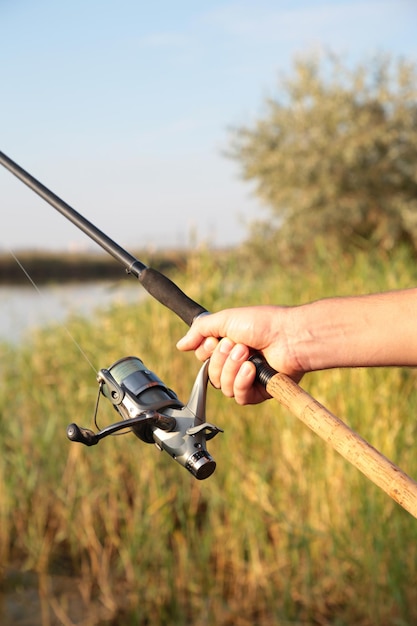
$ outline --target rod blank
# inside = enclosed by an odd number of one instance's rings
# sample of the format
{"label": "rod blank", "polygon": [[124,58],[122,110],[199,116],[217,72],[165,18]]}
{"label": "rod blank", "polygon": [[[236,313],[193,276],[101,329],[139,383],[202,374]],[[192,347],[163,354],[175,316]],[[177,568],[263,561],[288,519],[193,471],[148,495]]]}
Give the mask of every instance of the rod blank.
{"label": "rod blank", "polygon": [[0,151],[0,163],[20,180],[74,224],[81,230],[97,243],[130,271],[135,265],[134,272],[137,276],[146,266],[141,263],[134,257],[127,252],[80,214],[21,167]]}
{"label": "rod blank", "polygon": [[0,163],[20,180],[41,197],[81,230],[124,266],[129,274],[136,276],[144,287],[155,299],[178,315],[186,324],[191,325],[194,319],[199,315],[208,312],[202,306],[191,299],[174,283],[168,278],[156,270],[147,266],[129,253],[41,183],[11,159],[0,151]]}

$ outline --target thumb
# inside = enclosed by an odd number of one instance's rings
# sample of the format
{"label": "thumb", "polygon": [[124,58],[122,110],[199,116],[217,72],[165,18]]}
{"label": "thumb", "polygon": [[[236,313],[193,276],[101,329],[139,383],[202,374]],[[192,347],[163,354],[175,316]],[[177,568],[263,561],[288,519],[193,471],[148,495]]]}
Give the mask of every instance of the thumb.
{"label": "thumb", "polygon": [[201,345],[204,340],[208,338],[213,338],[217,343],[217,338],[225,336],[222,332],[221,313],[216,313],[212,314],[205,314],[195,320],[185,336],[184,336],[177,342],[176,347],[180,350],[194,350]]}

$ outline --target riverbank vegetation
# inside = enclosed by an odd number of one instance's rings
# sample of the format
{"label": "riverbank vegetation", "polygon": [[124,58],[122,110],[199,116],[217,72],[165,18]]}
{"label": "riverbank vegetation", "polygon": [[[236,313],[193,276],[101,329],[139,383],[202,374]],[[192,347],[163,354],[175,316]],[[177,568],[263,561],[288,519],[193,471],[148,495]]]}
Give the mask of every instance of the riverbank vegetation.
{"label": "riverbank vegetation", "polygon": [[[108,254],[103,252],[90,252],[86,253],[74,252],[57,252],[25,250],[21,251],[0,253],[0,285],[28,285],[28,274],[36,285],[56,283],[103,281],[119,279],[123,274],[123,266]],[[155,251],[143,250],[131,252],[132,256],[155,268],[164,273],[180,269],[186,263],[187,253],[180,250],[171,250]]]}
{"label": "riverbank vegetation", "polygon": [[[255,407],[240,407],[210,387],[208,391],[207,418],[226,431],[207,445],[218,464],[214,475],[200,483],[167,456],[129,434],[104,440],[92,449],[67,441],[66,426],[73,421],[91,428],[97,392],[95,372],[123,356],[135,354],[186,402],[199,366],[193,355],[176,352],[175,343],[185,330],[183,323],[150,297],[138,306],[118,305],[89,319],[71,317],[66,323],[34,331],[20,346],[2,345],[0,403],[0,558],[3,589],[21,585],[25,571],[37,574],[43,624],[123,625],[225,625],[313,624],[341,626],[410,626],[417,622],[417,523],[413,518],[273,400]],[[301,264],[283,265],[272,258],[262,269],[241,251],[219,259],[203,250],[189,256],[175,279],[188,295],[212,311],[230,305],[265,302],[293,304],[329,295],[399,288],[417,284],[417,268],[406,250],[357,252],[353,256],[321,245]],[[301,385],[411,476],[417,477],[417,375],[414,370],[391,368],[321,372],[306,376]],[[113,407],[103,398],[97,415],[101,427],[115,419]]]}
{"label": "riverbank vegetation", "polygon": [[262,116],[254,123],[235,129],[232,138],[230,155],[238,162],[243,178],[255,185],[256,194],[264,203],[270,219],[261,220],[252,227],[251,237],[260,251],[271,248],[289,257],[306,248],[311,240],[311,233],[337,241],[341,247],[351,249],[365,245],[387,249],[406,243],[417,252],[417,181],[415,164],[417,160],[417,65],[413,62],[380,54],[354,68],[332,53],[315,55],[310,53],[295,58],[290,74],[279,79],[275,97],[266,99]]}

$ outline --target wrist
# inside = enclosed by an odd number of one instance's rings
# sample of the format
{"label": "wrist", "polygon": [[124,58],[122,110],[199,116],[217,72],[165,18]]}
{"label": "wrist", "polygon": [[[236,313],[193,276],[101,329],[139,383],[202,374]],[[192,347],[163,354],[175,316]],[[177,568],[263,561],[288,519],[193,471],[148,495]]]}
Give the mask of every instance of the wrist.
{"label": "wrist", "polygon": [[305,372],[355,365],[355,349],[358,339],[357,334],[359,330],[353,319],[349,314],[349,309],[345,300],[342,304],[339,298],[330,298],[316,301],[297,307],[296,312],[296,324],[298,328],[294,349],[294,356],[301,370]]}

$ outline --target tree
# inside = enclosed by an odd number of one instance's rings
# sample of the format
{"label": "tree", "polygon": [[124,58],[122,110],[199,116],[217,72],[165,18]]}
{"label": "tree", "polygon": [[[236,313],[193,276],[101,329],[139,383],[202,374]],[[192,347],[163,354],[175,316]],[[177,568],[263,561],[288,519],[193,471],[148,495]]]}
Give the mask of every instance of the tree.
{"label": "tree", "polygon": [[379,56],[370,64],[363,64],[351,70],[334,56],[295,59],[292,77],[281,79],[279,89],[280,99],[267,99],[265,115],[251,127],[233,129],[230,156],[239,162],[244,179],[255,182],[256,193],[269,209],[271,219],[253,224],[252,239],[260,238],[264,247],[269,242],[275,246],[304,248],[316,237],[324,236],[343,245],[375,245],[389,248],[401,241],[407,241],[417,249],[417,78],[415,65],[402,60],[394,62],[389,57]]}

